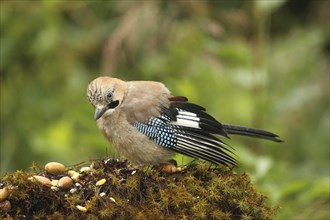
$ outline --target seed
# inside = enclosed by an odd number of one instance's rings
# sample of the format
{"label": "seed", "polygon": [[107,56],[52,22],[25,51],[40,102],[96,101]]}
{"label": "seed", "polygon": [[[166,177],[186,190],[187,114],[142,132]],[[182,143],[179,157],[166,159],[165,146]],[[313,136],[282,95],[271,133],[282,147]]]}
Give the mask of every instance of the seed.
{"label": "seed", "polygon": [[87,212],[87,208],[79,205],[78,205],[75,207],[79,210],[83,212]]}
{"label": "seed", "polygon": [[70,188],[73,184],[73,180],[69,177],[65,176],[66,177],[62,177],[58,182],[58,186],[61,188],[66,189]]}
{"label": "seed", "polygon": [[80,173],[85,173],[83,172],[87,173],[91,171],[91,168],[89,167],[83,167],[81,168],[80,169]]}
{"label": "seed", "polygon": [[79,180],[80,176],[80,174],[79,173],[75,173],[72,177],[72,179],[76,181]]}
{"label": "seed", "polygon": [[43,185],[50,187],[52,186],[50,185],[52,185],[50,180],[47,178],[42,176],[34,175],[34,176],[29,178],[29,180],[30,180],[34,182],[36,181],[42,184]]}
{"label": "seed", "polygon": [[97,182],[96,181],[96,186],[100,186],[104,184],[106,181],[106,179],[102,178],[104,179],[102,179]]}
{"label": "seed", "polygon": [[65,166],[63,164],[56,162],[50,162],[46,164],[45,167],[46,172],[50,174],[60,174],[65,172],[66,170]]}
{"label": "seed", "polygon": [[73,170],[69,170],[68,173],[71,178],[76,181],[79,180],[80,174]]}
{"label": "seed", "polygon": [[69,170],[68,173],[71,178],[75,173],[77,173],[77,172],[73,170]]}
{"label": "seed", "polygon": [[59,180],[55,180],[57,179],[53,180],[52,179],[51,184],[53,186],[58,186],[58,184]]}
{"label": "seed", "polygon": [[9,191],[5,188],[1,189],[0,190],[0,201],[2,201],[6,199],[9,195]]}

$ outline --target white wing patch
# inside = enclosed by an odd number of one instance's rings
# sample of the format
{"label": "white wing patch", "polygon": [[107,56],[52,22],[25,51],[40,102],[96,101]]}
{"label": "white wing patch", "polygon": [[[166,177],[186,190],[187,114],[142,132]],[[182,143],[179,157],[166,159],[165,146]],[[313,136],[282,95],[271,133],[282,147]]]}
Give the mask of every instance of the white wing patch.
{"label": "white wing patch", "polygon": [[170,122],[171,124],[179,126],[195,128],[200,129],[199,124],[200,118],[194,113],[182,110],[177,108],[179,114],[176,117],[177,120],[175,121]]}

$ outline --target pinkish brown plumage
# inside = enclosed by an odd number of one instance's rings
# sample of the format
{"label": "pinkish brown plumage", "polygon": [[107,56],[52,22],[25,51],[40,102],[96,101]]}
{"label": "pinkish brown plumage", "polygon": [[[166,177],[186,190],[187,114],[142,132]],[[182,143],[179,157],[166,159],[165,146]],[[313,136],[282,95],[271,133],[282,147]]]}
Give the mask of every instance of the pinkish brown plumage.
{"label": "pinkish brown plumage", "polygon": [[98,127],[110,144],[122,155],[134,163],[139,164],[157,164],[165,162],[172,157],[175,152],[183,154],[191,157],[203,159],[213,163],[238,166],[237,161],[233,158],[232,148],[220,140],[216,135],[220,135],[227,138],[229,134],[235,134],[262,138],[280,142],[277,135],[266,131],[246,127],[222,124],[207,113],[203,107],[189,102],[184,96],[173,96],[170,92],[162,83],[150,81],[130,81],[126,82],[115,78],[107,77],[99,77],[91,82],[88,86],[87,91],[87,95],[89,100],[96,110],[94,116]]}

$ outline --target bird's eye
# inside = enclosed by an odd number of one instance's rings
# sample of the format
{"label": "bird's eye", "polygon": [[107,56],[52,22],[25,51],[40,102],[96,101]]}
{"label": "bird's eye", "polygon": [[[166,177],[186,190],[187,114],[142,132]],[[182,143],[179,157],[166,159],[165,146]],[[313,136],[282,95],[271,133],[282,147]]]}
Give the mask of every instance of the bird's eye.
{"label": "bird's eye", "polygon": [[107,95],[108,100],[109,99],[112,99],[113,96],[113,92],[109,92]]}

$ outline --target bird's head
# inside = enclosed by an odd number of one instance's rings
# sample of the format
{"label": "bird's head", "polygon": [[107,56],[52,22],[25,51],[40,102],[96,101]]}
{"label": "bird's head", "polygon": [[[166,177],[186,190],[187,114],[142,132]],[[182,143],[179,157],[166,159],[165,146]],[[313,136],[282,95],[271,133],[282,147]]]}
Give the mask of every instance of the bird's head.
{"label": "bird's head", "polygon": [[109,115],[116,110],[115,109],[119,107],[123,100],[127,90],[127,86],[125,82],[121,80],[115,78],[105,77],[99,77],[90,82],[87,88],[87,95],[88,99],[95,108],[94,120],[97,120],[103,116]]}

